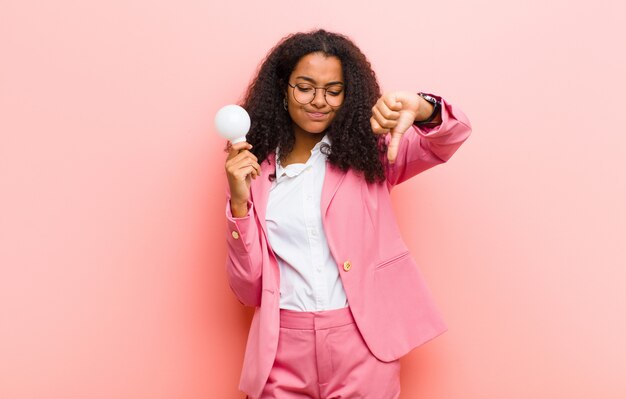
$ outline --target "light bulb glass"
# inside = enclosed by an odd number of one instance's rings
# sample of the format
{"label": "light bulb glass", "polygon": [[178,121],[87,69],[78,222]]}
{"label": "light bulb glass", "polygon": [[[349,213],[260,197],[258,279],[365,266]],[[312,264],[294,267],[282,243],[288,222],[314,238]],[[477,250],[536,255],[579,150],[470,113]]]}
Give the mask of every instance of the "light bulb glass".
{"label": "light bulb glass", "polygon": [[231,104],[223,107],[217,112],[214,120],[216,129],[221,136],[234,144],[246,140],[246,135],[249,131],[251,122],[248,114],[245,109],[238,105]]}

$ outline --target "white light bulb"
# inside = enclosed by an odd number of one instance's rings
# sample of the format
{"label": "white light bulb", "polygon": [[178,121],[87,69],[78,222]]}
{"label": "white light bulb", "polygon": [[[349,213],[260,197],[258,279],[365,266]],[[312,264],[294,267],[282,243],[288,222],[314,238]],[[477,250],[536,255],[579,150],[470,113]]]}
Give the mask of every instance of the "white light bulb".
{"label": "white light bulb", "polygon": [[250,128],[250,118],[245,109],[238,105],[233,104],[222,107],[215,115],[215,126],[220,136],[228,140],[233,144],[247,140],[246,139],[246,135]]}

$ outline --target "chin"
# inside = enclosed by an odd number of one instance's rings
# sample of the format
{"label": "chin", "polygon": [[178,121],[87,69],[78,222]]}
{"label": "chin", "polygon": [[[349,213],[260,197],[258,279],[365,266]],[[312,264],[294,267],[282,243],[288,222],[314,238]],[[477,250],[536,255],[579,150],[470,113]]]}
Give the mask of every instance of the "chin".
{"label": "chin", "polygon": [[329,125],[327,124],[314,124],[308,123],[306,124],[299,125],[299,126],[302,130],[310,134],[319,134],[323,133],[327,130]]}
{"label": "chin", "polygon": [[322,127],[324,128],[319,128],[310,130],[306,130],[310,133],[313,134],[320,134],[324,133],[327,129],[327,126]]}

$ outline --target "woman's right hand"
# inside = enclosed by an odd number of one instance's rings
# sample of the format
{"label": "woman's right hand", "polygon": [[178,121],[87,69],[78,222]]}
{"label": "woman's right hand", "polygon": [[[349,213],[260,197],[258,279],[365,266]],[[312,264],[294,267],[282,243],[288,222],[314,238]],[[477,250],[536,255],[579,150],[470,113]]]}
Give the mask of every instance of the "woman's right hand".
{"label": "woman's right hand", "polygon": [[[253,146],[245,141],[227,146],[228,154],[225,166],[231,197],[230,201],[231,211],[233,211],[233,216],[244,216],[247,212],[247,203],[250,197],[250,190],[251,178],[255,179],[261,175],[261,169],[256,156],[249,151]],[[235,215],[235,213],[240,214],[244,209],[246,212],[241,215]]]}

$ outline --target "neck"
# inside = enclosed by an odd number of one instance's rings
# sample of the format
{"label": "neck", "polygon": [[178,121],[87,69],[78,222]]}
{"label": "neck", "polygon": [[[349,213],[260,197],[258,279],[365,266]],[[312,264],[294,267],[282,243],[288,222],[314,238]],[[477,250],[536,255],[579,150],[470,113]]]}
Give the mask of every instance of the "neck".
{"label": "neck", "polygon": [[310,133],[303,130],[300,127],[296,126],[294,133],[295,137],[295,141],[293,151],[300,153],[310,153],[314,146],[323,139],[325,133]]}

